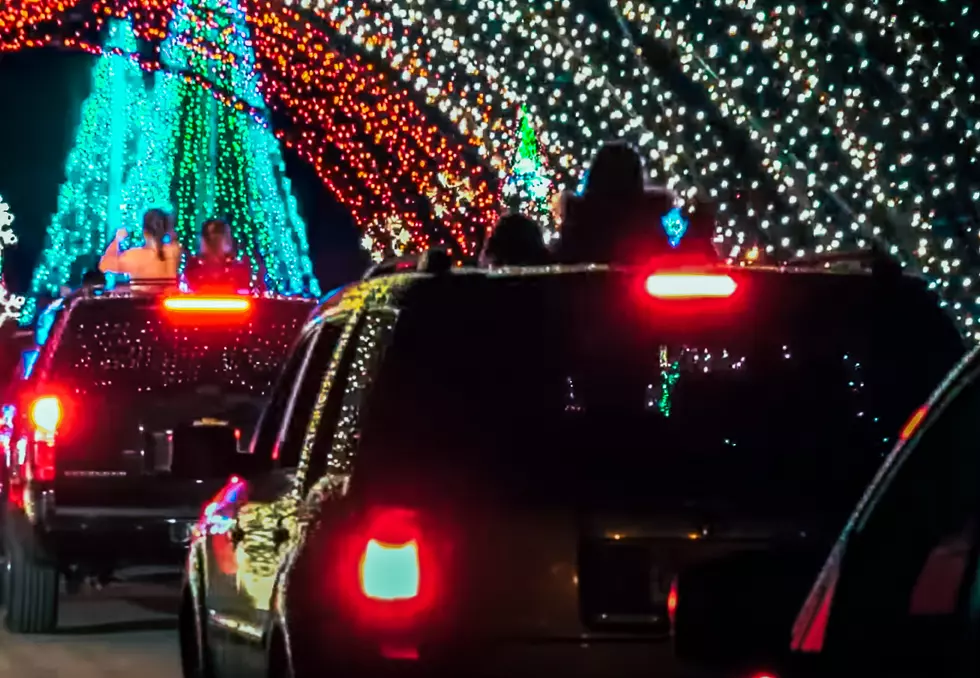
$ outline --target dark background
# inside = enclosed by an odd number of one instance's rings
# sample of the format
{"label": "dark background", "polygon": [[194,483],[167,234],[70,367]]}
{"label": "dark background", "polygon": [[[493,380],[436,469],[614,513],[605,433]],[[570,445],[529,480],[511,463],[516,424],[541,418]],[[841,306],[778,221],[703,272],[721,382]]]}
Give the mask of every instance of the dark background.
{"label": "dark background", "polygon": [[[56,210],[59,188],[64,179],[65,161],[73,143],[82,105],[91,88],[91,72],[96,56],[52,47],[0,55],[0,178],[0,194],[15,218],[13,228],[19,239],[18,246],[3,250],[4,279],[12,292],[28,293],[34,267],[44,246],[47,227]],[[307,223],[314,269],[325,291],[359,276],[368,262],[367,254],[359,246],[360,234],[346,209],[335,201],[308,165],[284,149],[287,166],[301,214]]]}

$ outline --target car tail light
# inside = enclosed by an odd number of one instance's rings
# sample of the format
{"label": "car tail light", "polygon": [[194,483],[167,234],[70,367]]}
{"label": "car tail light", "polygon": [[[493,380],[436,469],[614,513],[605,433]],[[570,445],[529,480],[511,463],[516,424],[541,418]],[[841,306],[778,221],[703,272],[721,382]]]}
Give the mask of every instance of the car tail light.
{"label": "car tail light", "polygon": [[416,513],[405,509],[388,509],[377,514],[370,524],[366,535],[367,539],[358,567],[359,586],[362,593],[368,599],[379,601],[401,601],[419,598],[421,582],[421,565],[419,555],[420,538]]}
{"label": "car tail light", "polygon": [[671,624],[674,624],[676,611],[678,603],[678,585],[677,580],[675,577],[671,583],[666,603],[668,615]]}
{"label": "car tail light", "polygon": [[645,289],[650,296],[660,299],[724,298],[731,297],[735,292],[738,286],[733,278],[725,274],[675,272],[673,273],[654,273],[647,277],[645,284]]}
{"label": "car tail light", "polygon": [[43,396],[34,400],[29,409],[31,422],[36,432],[46,437],[54,437],[63,417],[63,409],[60,399],[55,396]]}
{"label": "car tail light", "polygon": [[162,303],[165,309],[172,312],[193,313],[244,313],[250,310],[251,306],[250,298],[231,296],[197,296],[189,295],[184,296],[166,297]]}
{"label": "car tail light", "polygon": [[422,512],[402,507],[377,507],[351,516],[352,522],[342,521],[337,526],[343,536],[337,547],[325,556],[337,566],[327,588],[331,599],[341,603],[357,627],[373,632],[414,632],[434,621],[441,607],[435,604],[445,590],[446,559],[450,554],[448,544],[441,539],[439,531]]}
{"label": "car tail light", "polygon": [[34,479],[44,482],[49,482],[55,479],[55,437],[62,422],[64,414],[62,403],[57,396],[41,396],[32,402],[28,411],[31,423],[34,429],[34,434],[32,442],[32,456],[30,468]]}

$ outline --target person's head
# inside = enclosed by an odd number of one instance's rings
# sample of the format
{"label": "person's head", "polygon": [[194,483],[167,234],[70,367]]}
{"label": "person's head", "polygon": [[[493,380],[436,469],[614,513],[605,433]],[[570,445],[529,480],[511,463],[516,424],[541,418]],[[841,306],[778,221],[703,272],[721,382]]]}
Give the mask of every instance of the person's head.
{"label": "person's head", "polygon": [[631,197],[641,195],[644,190],[644,169],[641,157],[633,147],[624,141],[615,141],[604,144],[593,159],[589,169],[585,190],[586,196],[605,197]]}
{"label": "person's head", "polygon": [[541,265],[547,262],[548,252],[543,239],[542,231],[536,222],[523,214],[513,213],[504,216],[499,220],[484,247],[480,257],[480,265],[499,266]]}
{"label": "person's head", "polygon": [[144,215],[143,224],[143,233],[147,246],[155,248],[160,261],[164,260],[163,242],[166,235],[171,231],[172,227],[170,215],[159,209],[151,209]]}
{"label": "person's head", "polygon": [[84,270],[81,278],[81,282],[83,287],[101,286],[106,284],[106,277],[104,273],[97,268]]}
{"label": "person's head", "polygon": [[208,256],[223,256],[231,251],[233,246],[230,227],[226,222],[220,219],[214,218],[209,220],[203,225],[201,233],[201,245],[202,253]]}

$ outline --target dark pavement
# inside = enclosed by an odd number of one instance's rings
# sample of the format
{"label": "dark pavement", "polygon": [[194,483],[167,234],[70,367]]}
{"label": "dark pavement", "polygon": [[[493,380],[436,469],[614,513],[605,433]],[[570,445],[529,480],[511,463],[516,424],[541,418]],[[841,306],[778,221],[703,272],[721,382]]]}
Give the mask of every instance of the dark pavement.
{"label": "dark pavement", "polygon": [[79,594],[62,597],[59,629],[56,634],[44,636],[15,636],[0,630],[0,678],[176,678],[180,677],[176,622],[178,584],[176,579],[130,575],[127,581],[112,584],[102,590],[85,589]]}

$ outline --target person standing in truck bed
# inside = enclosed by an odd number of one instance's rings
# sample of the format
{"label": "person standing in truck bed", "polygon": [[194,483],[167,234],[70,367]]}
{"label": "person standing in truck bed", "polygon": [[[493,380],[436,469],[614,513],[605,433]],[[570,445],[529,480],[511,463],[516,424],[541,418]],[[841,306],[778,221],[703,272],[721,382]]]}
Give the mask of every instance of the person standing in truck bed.
{"label": "person standing in truck bed", "polygon": [[125,229],[119,230],[101,258],[98,268],[103,272],[110,272],[128,275],[131,280],[147,280],[176,279],[181,256],[181,248],[172,234],[171,216],[159,209],[151,209],[144,215],[143,224],[144,246],[133,248],[120,252],[120,245],[129,232]]}
{"label": "person standing in truck bed", "polygon": [[221,219],[209,219],[202,228],[200,253],[188,261],[184,272],[184,276],[188,286],[197,291],[204,290],[225,290],[237,292],[255,289],[262,291],[264,275],[259,275],[254,281],[250,258],[236,256],[230,226]]}

